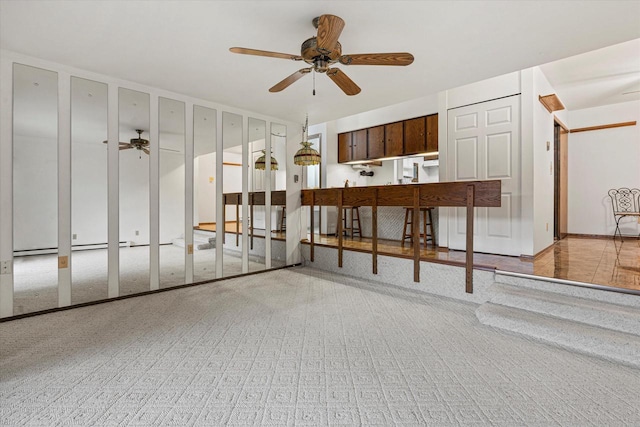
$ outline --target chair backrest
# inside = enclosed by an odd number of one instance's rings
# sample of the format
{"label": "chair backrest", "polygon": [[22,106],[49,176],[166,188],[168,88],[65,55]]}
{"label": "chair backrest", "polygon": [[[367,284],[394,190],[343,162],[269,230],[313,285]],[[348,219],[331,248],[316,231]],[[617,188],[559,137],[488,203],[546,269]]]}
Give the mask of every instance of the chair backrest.
{"label": "chair backrest", "polygon": [[612,189],[607,192],[611,199],[614,215],[618,213],[638,213],[640,210],[640,189],[635,188],[631,189],[627,188],[621,188],[617,189]]}

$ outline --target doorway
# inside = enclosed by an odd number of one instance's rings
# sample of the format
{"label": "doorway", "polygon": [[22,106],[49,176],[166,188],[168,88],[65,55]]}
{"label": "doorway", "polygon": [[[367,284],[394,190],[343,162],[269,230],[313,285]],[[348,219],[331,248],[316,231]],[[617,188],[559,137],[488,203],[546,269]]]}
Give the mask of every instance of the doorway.
{"label": "doorway", "polygon": [[568,211],[568,129],[556,119],[554,121],[554,240],[560,240],[567,236]]}

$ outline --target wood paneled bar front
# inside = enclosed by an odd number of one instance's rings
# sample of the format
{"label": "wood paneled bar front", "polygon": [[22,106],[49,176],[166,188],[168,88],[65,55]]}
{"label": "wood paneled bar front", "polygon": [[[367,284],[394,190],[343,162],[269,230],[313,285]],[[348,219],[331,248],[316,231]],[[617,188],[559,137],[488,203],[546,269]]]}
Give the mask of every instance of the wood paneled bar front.
{"label": "wood paneled bar front", "polygon": [[[242,204],[242,193],[224,193],[223,195],[222,226],[224,231],[226,205],[236,205],[236,246],[239,246],[240,224],[240,220],[239,209]],[[250,246],[253,250],[253,230],[254,206],[265,206],[265,192],[248,192],[248,203],[250,211],[249,218]],[[271,206],[286,206],[286,193],[285,189],[280,191],[271,191]],[[226,232],[222,233],[223,242],[224,244]]]}
{"label": "wood paneled bar front", "polygon": [[[473,293],[473,249],[474,207],[501,207],[501,180],[489,180],[484,181],[444,182],[440,183],[361,187],[302,190],[302,205],[311,207],[310,211],[312,227],[314,222],[314,206],[336,206],[338,210],[338,265],[342,268],[343,249],[342,216],[343,206],[367,206],[372,208],[372,263],[373,273],[377,275],[377,207],[382,206],[413,206],[413,218],[418,218],[420,207],[467,207],[466,236],[466,293]],[[419,283],[420,242],[419,235],[419,227],[413,227],[414,281]],[[314,233],[310,234],[310,258],[314,261]]]}

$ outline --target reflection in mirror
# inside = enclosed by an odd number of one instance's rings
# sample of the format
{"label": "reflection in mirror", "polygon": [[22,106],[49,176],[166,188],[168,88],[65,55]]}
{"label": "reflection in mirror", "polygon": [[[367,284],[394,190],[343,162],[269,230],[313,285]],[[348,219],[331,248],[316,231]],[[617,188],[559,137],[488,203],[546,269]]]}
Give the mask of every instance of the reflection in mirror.
{"label": "reflection in mirror", "polygon": [[79,78],[71,77],[71,157],[72,209],[71,213],[72,227],[72,304],[76,304],[108,298],[107,276],[108,272],[108,254],[107,245],[108,211],[107,168],[108,164],[107,135],[107,84]]}
{"label": "reflection in mirror", "polygon": [[53,308],[58,306],[58,267],[57,263],[58,245],[58,104],[58,75],[54,72],[18,64],[13,64],[13,199],[14,315]]}
{"label": "reflection in mirror", "polygon": [[150,153],[149,138],[149,117],[150,99],[148,94],[119,87],[119,222],[120,226],[119,237],[121,247],[119,256],[120,272],[120,295],[144,292],[150,290],[149,211],[149,157]]}
{"label": "reflection in mirror", "polygon": [[159,214],[160,270],[159,275],[161,288],[185,284],[185,165],[185,103],[161,97],[159,101]]}
{"label": "reflection in mirror", "polygon": [[276,159],[271,155],[271,172],[266,171],[266,121],[248,117],[248,151],[249,157],[248,161],[249,183],[249,255],[249,271],[265,270],[265,208],[265,192],[266,174],[270,172],[272,179],[278,164]]}
{"label": "reflection in mirror", "polygon": [[286,153],[286,141],[287,129],[285,125],[275,123],[271,123],[270,137],[273,156],[278,160],[278,170],[272,175],[271,186],[272,193],[271,214],[271,234],[272,238],[271,259],[271,268],[278,267],[285,265],[286,257],[286,175],[287,171],[286,166],[287,162]]}
{"label": "reflection in mirror", "polygon": [[215,263],[216,221],[216,185],[215,181],[216,171],[216,110],[195,105],[193,114],[194,128],[194,219],[195,228],[193,234],[194,250],[193,256],[194,262],[194,282],[216,279]]}
{"label": "reflection in mirror", "polygon": [[222,112],[223,167],[223,200],[224,208],[220,226],[224,225],[225,232],[223,236],[224,249],[223,260],[223,277],[242,274],[242,240],[240,235],[242,231],[241,226],[242,203],[241,196],[243,179],[247,179],[247,174],[242,174],[242,141],[243,137],[242,116],[233,113]]}
{"label": "reflection in mirror", "polygon": [[[321,188],[321,171],[320,164],[303,167],[303,173],[305,177],[303,184],[303,188],[310,189],[316,189]],[[320,234],[320,225],[322,222],[322,211],[320,206],[314,206],[314,211],[313,232],[316,234]],[[321,153],[321,134],[317,134],[313,135],[309,135],[308,138],[312,148]],[[309,207],[306,207],[309,217],[307,224],[308,224],[307,233],[311,233],[311,224]]]}

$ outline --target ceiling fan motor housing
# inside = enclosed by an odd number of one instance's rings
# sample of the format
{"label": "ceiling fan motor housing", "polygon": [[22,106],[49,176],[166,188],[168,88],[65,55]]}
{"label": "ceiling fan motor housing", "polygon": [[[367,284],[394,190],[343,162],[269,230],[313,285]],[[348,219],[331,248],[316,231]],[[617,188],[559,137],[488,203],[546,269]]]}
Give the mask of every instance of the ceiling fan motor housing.
{"label": "ceiling fan motor housing", "polygon": [[305,62],[313,66],[315,71],[320,72],[326,72],[330,65],[338,61],[341,55],[341,44],[337,41],[335,48],[331,51],[327,53],[324,53],[317,49],[317,37],[311,37],[303,42],[301,49],[301,55]]}

